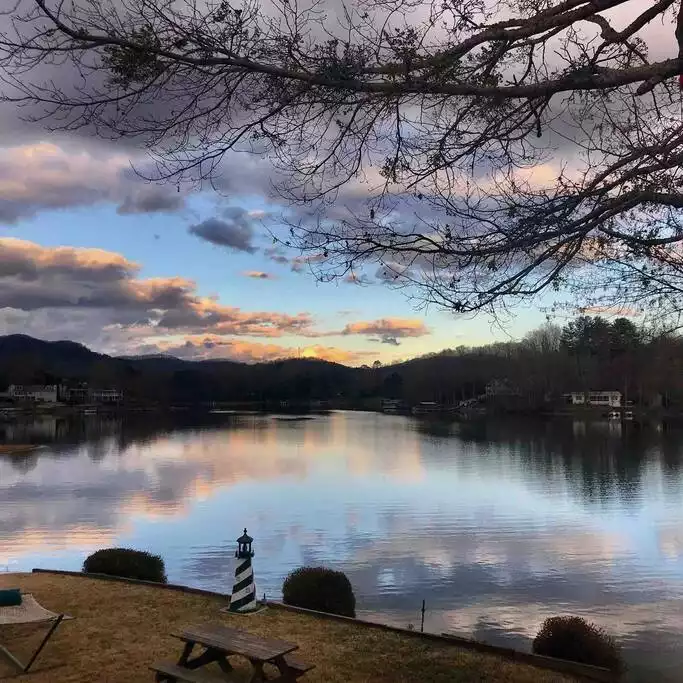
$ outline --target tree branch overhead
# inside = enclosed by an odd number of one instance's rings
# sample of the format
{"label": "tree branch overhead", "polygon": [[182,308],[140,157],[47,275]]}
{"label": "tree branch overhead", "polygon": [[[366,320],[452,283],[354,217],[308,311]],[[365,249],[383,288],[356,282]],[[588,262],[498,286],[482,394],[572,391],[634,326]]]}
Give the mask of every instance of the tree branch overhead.
{"label": "tree branch overhead", "polygon": [[[461,311],[494,310],[549,290],[574,293],[583,306],[638,297],[646,311],[669,279],[673,298],[679,290],[681,228],[683,131],[679,76],[683,71],[683,10],[675,0],[507,0],[493,3],[486,0],[358,0],[346,7],[322,0],[247,0],[237,7],[224,0],[21,0],[5,13],[0,45],[4,100],[21,105],[27,117],[59,130],[85,129],[112,137],[129,137],[148,147],[155,165],[144,174],[157,181],[201,183],[215,179],[229,153],[241,150],[265,155],[277,170],[278,192],[299,207],[288,212],[289,235],[278,238],[305,253],[325,256],[314,261],[320,279],[333,279],[364,268],[377,269],[377,278],[404,289],[419,300]],[[587,277],[594,278],[592,290],[581,286]]]}

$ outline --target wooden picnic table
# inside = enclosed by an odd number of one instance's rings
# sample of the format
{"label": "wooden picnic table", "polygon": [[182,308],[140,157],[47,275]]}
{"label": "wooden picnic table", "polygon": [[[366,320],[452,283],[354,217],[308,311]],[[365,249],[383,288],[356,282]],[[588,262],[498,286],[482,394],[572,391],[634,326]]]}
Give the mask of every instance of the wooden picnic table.
{"label": "wooden picnic table", "polygon": [[[247,659],[252,665],[252,673],[249,683],[262,683],[266,681],[277,681],[281,683],[291,683],[314,667],[301,662],[289,654],[298,649],[296,644],[276,639],[267,639],[256,635],[219,624],[205,624],[188,628],[172,635],[183,641],[185,645],[177,664],[159,663],[152,667],[157,673],[157,681],[189,681],[190,683],[226,680],[233,668],[228,658],[232,656],[240,656]],[[220,668],[225,677],[218,679],[214,676],[195,675],[199,669],[215,662]],[[279,673],[275,678],[267,678],[263,668],[267,664],[273,665]],[[204,648],[202,653],[193,656],[193,652],[196,647]]]}

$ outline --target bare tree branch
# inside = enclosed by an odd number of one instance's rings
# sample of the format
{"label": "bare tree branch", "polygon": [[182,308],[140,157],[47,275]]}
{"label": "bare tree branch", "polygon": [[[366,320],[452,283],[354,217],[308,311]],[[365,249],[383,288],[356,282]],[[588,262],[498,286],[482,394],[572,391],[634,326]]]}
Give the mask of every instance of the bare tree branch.
{"label": "bare tree branch", "polygon": [[[288,214],[289,235],[277,238],[307,255],[317,276],[325,280],[365,272],[426,302],[462,311],[491,310],[551,289],[568,290],[587,300],[637,298],[650,302],[679,294],[683,153],[682,93],[676,77],[683,73],[683,9],[673,0],[504,0],[494,3],[483,0],[359,0],[343,9],[323,0],[247,0],[238,8],[223,0],[21,0],[5,14],[7,26],[0,33],[3,98],[20,106],[28,118],[58,130],[85,129],[101,135],[132,138],[148,147],[155,166],[144,177],[173,183],[214,181],[230,151],[264,154],[277,170],[277,191],[295,206]],[[582,285],[596,274],[610,273],[598,292]],[[663,39],[652,51],[653,30]]]}

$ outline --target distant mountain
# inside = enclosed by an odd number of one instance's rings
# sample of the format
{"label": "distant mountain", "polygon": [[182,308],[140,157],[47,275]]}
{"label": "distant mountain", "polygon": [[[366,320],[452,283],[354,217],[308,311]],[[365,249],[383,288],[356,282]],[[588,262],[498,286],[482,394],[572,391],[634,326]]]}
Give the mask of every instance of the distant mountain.
{"label": "distant mountain", "polygon": [[80,343],[66,340],[51,342],[20,334],[0,336],[0,356],[28,354],[40,354],[46,357],[58,357],[62,359],[81,360],[89,360],[95,357],[102,357],[102,355],[92,351]]}
{"label": "distant mountain", "polygon": [[[294,410],[310,401],[331,400],[336,407],[378,408],[380,397],[401,399],[410,404],[428,400],[447,404],[486,395],[487,385],[495,379],[515,389],[509,401],[502,396],[494,399],[506,409],[545,410],[547,397],[557,398],[580,387],[614,389],[629,387],[629,397],[648,406],[660,406],[683,411],[683,384],[679,373],[670,370],[683,364],[683,337],[644,338],[634,325],[631,337],[613,331],[600,337],[599,347],[579,336],[568,345],[559,342],[593,319],[580,318],[564,327],[554,347],[529,339],[474,348],[460,347],[382,367],[356,368],[314,359],[298,358],[250,364],[229,360],[188,361],[163,354],[139,357],[114,357],[94,352],[80,344],[69,341],[50,342],[23,335],[0,336],[0,391],[10,383],[53,384],[62,381],[85,381],[95,387],[115,387],[124,391],[127,400],[144,405],[196,405],[211,402],[280,409],[289,404]],[[628,320],[617,319],[620,331]]]}
{"label": "distant mountain", "polygon": [[137,368],[148,369],[153,369],[170,371],[180,369],[189,366],[196,365],[196,361],[184,360],[171,355],[161,354],[148,354],[150,355],[132,356],[125,356],[117,357],[116,360],[122,361]]}
{"label": "distant mountain", "polygon": [[502,361],[485,354],[463,356],[436,355],[380,368],[355,368],[318,359],[296,358],[250,364],[224,359],[190,361],[163,354],[134,357],[113,357],[92,351],[80,344],[68,341],[49,342],[24,335],[0,336],[0,391],[10,384],[53,384],[61,382],[87,382],[94,387],[115,387],[123,390],[128,400],[148,404],[194,404],[210,402],[231,402],[280,408],[285,401],[293,405],[312,400],[333,400],[337,406],[368,407],[381,396],[405,398],[413,401],[422,400],[452,401],[454,397],[477,395],[483,393],[485,382],[492,377],[509,375],[500,365]]}
{"label": "distant mountain", "polygon": [[119,356],[115,356],[114,358],[125,360],[137,360],[158,359],[162,359],[181,360],[174,356],[167,354],[158,353],[158,354],[127,355]]}
{"label": "distant mountain", "polygon": [[314,359],[288,359],[263,363],[248,364],[226,359],[191,361],[164,354],[114,357],[92,351],[80,344],[69,341],[50,342],[23,335],[0,336],[0,390],[12,383],[27,384],[46,384],[87,381],[94,386],[115,386],[124,390],[127,396],[143,401],[166,402],[231,401],[280,401],[288,399],[325,399],[338,394],[340,388],[346,387],[357,369]]}
{"label": "distant mountain", "polygon": [[38,382],[42,379],[46,383],[54,383],[62,378],[78,377],[83,374],[87,374],[94,365],[110,358],[92,351],[83,345],[72,341],[57,341],[53,342],[37,339],[26,335],[16,334],[17,335],[0,336],[0,373],[4,376],[25,383],[32,380]]}

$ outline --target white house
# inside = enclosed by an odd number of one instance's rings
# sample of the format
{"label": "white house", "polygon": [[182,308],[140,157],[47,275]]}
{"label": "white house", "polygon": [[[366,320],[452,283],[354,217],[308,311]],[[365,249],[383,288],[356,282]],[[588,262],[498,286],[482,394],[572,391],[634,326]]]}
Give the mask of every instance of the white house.
{"label": "white house", "polygon": [[583,392],[572,392],[563,396],[567,403],[574,405],[585,405],[586,401],[586,394]]}
{"label": "white house", "polygon": [[61,385],[59,391],[60,400],[69,403],[86,403],[88,400],[89,390],[86,383],[82,383],[77,385]]}
{"label": "white house", "polygon": [[573,392],[564,395],[565,399],[572,405],[591,405],[618,408],[622,406],[622,394],[618,391],[600,391],[596,392]]}
{"label": "white house", "polygon": [[618,391],[602,391],[600,392],[589,392],[588,397],[588,403],[591,405],[607,406],[617,408],[622,406],[622,394]]}
{"label": "white house", "polygon": [[117,389],[109,388],[111,389],[100,389],[92,390],[90,393],[91,400],[100,403],[120,403],[123,398],[122,392]]}
{"label": "white house", "polygon": [[17,385],[11,384],[6,395],[17,401],[43,402],[50,403],[56,403],[58,399],[58,385]]}

